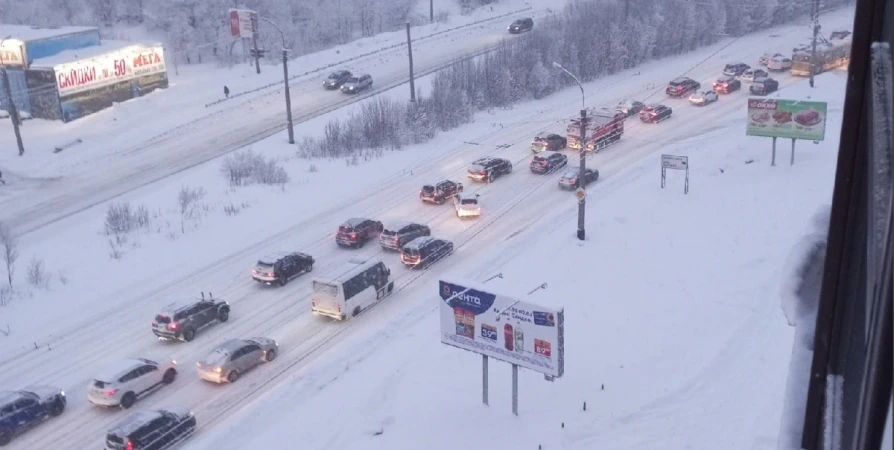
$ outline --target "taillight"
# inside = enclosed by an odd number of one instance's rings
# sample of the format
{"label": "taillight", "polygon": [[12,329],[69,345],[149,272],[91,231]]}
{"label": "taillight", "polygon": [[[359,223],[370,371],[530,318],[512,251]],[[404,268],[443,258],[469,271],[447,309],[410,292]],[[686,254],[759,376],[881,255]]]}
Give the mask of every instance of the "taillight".
{"label": "taillight", "polygon": [[265,274],[265,276],[272,277],[274,276],[274,273],[273,272],[269,272]]}
{"label": "taillight", "polygon": [[108,396],[113,396],[117,394],[118,390],[117,389],[113,389],[111,390],[105,391],[105,394]]}
{"label": "taillight", "polygon": [[178,328],[178,324],[175,322],[173,322],[168,325],[168,329],[172,330],[176,330]]}
{"label": "taillight", "polygon": [[312,306],[315,306],[316,304],[316,300],[312,298]]}
{"label": "taillight", "polygon": [[152,324],[153,327],[157,325],[157,322],[153,321]]}
{"label": "taillight", "polygon": [[132,441],[131,440],[127,440],[125,447],[125,450],[132,450],[134,449],[134,445]]}
{"label": "taillight", "polygon": [[350,236],[352,239],[356,239],[358,236],[358,234],[356,233],[351,233]]}

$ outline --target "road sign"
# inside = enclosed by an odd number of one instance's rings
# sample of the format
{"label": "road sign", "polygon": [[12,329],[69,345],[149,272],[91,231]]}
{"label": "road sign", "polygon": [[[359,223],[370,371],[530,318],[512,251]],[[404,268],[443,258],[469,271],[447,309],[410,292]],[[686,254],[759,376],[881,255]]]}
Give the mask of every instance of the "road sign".
{"label": "road sign", "polygon": [[585,190],[582,188],[578,188],[575,193],[576,198],[581,202],[585,199],[587,195]]}
{"label": "road sign", "polygon": [[664,169],[687,170],[688,166],[688,156],[666,155],[662,155],[662,159],[661,161],[663,170]]}

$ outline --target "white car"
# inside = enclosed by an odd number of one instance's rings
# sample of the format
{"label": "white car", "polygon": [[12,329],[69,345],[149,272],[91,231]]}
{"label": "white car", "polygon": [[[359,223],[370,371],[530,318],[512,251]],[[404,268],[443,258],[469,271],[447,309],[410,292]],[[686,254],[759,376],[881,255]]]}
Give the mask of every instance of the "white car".
{"label": "white car", "polygon": [[756,79],[765,78],[769,76],[768,72],[761,69],[749,69],[742,74],[741,79],[744,81],[752,82]]}
{"label": "white car", "polygon": [[781,71],[790,70],[792,66],[792,59],[782,56],[776,56],[770,60],[767,66],[769,71]]}
{"label": "white car", "polygon": [[173,382],[177,374],[176,361],[170,360],[162,364],[144,358],[135,358],[121,361],[114,365],[109,367],[89,384],[87,388],[88,400],[95,405],[108,407],[119,406],[126,409],[131,407],[137,399],[141,398],[153,392],[162,386]]}
{"label": "white car", "polygon": [[765,66],[769,64],[769,61],[776,57],[780,57],[785,56],[779,53],[765,53],[759,58],[759,62],[760,64]]}
{"label": "white car", "polygon": [[481,214],[481,210],[479,202],[479,197],[478,193],[473,196],[469,195],[458,194],[454,196],[454,204],[456,211],[457,217],[461,218],[472,217],[479,217]]}
{"label": "white car", "polygon": [[691,104],[699,106],[704,106],[711,103],[718,101],[719,98],[717,93],[712,90],[705,90],[707,91],[698,92],[691,95],[688,100]]}

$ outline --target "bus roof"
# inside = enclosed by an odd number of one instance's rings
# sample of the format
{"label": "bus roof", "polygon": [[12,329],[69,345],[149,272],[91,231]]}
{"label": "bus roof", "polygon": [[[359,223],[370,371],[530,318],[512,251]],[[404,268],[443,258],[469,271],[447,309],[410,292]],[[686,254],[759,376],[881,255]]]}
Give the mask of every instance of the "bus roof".
{"label": "bus roof", "polygon": [[352,258],[347,262],[339,266],[331,271],[333,277],[326,277],[316,278],[312,281],[328,284],[340,284],[365,271],[373,267],[382,262],[380,259],[369,259],[365,260]]}

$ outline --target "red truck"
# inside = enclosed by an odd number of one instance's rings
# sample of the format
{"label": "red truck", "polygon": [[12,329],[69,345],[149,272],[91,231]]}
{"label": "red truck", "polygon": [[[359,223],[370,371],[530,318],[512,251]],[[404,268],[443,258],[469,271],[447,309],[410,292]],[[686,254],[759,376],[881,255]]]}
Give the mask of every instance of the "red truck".
{"label": "red truck", "polygon": [[[603,109],[589,109],[587,115],[587,123],[586,132],[588,140],[587,141],[586,151],[598,151],[620,140],[624,130],[625,114],[621,112],[602,108]],[[580,118],[576,118],[571,120],[567,128],[567,145],[569,149],[580,150]]]}

